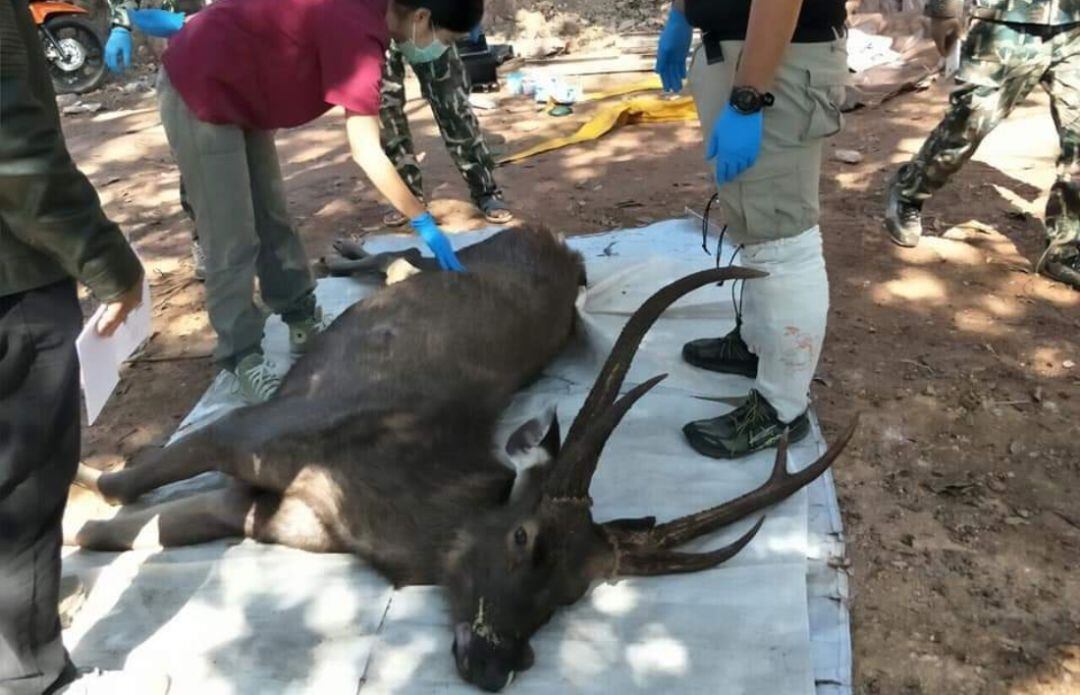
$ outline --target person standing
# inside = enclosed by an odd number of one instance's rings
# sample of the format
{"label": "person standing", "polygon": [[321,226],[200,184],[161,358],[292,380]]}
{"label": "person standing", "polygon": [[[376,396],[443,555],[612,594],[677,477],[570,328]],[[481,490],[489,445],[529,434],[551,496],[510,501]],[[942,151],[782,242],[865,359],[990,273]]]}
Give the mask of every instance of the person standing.
{"label": "person standing", "polygon": [[394,168],[381,148],[379,129],[380,79],[390,38],[419,50],[434,50],[468,32],[482,17],[483,0],[220,0],[186,20],[163,55],[158,91],[162,121],[198,224],[200,242],[206,254],[206,300],[210,320],[218,335],[217,360],[237,376],[241,394],[250,402],[265,401],[277,390],[281,380],[261,352],[264,316],[253,300],[254,279],[257,275],[263,301],[287,323],[292,351],[303,352],[322,324],[314,296],[314,282],[304,250],[289,221],[273,131],[310,122],[336,105],[345,108],[345,132],[352,156],[382,194],[409,220],[445,270],[463,270],[446,236]]}
{"label": "person standing", "polygon": [[[497,224],[506,224],[514,218],[502,199],[502,193],[494,178],[495,163],[469,100],[470,86],[466,68],[454,45],[439,46],[437,51],[415,49],[415,42],[402,46],[393,41],[388,52],[383,74],[380,111],[382,147],[417,199],[424,200],[421,170],[415,154],[413,139],[406,114],[405,65],[409,63],[419,82],[421,93],[430,105],[444,142],[455,164],[468,186],[472,200],[487,221]],[[383,218],[386,226],[401,226],[407,221],[398,211],[392,211]]]}
{"label": "person standing", "polygon": [[[945,116],[911,161],[901,167],[888,186],[885,226],[892,242],[905,247],[916,247],[923,232],[921,218],[923,206],[972,157],[984,138],[1040,84],[1050,96],[1051,111],[1060,141],[1056,180],[1051,188],[1045,211],[1046,247],[1035,266],[1037,272],[1080,290],[1080,5],[1059,0],[980,0],[972,11],[973,19],[961,48],[961,68]],[[962,31],[963,0],[931,0],[925,5],[935,43],[943,56],[951,52]]]}
{"label": "person standing", "polygon": [[[132,63],[133,45],[132,30],[136,29],[149,36],[167,39],[179,31],[188,15],[177,10],[175,4],[168,0],[159,8],[141,9],[141,0],[110,1],[111,11],[111,28],[105,51],[106,68],[115,73],[123,73]],[[179,183],[179,198],[181,207],[192,223],[192,246],[193,274],[196,280],[206,281],[206,256],[200,245],[194,211],[188,199],[182,176]],[[213,1],[207,0],[206,5]]]}
{"label": "person standing", "polygon": [[143,268],[118,227],[103,214],[96,191],[72,161],[65,145],[51,80],[26,0],[0,1],[0,694],[13,695],[96,693],[115,695],[158,695],[168,692],[168,678],[76,670],[62,643],[58,607],[61,564],[61,521],[80,453],[79,372],[75,342],[83,322],[75,284],[80,280],[106,307],[95,330],[110,336],[142,300]]}
{"label": "person standing", "polygon": [[667,91],[679,91],[687,74],[686,63],[695,26],[703,32],[689,72],[689,85],[698,110],[708,160],[713,161],[718,187],[717,198],[728,235],[740,246],[743,266],[765,271],[769,276],[744,283],[741,315],[734,331],[723,337],[696,340],[683,347],[684,360],[699,368],[750,377],[755,381],[744,403],[732,412],[716,418],[689,423],[683,430],[689,443],[698,453],[715,458],[737,458],[776,445],[786,430],[793,442],[809,433],[809,390],[825,336],[829,299],[820,228],[819,183],[823,142],[842,129],[840,109],[848,76],[845,34],[846,12],[843,0],[675,0],[660,39],[656,69]]}

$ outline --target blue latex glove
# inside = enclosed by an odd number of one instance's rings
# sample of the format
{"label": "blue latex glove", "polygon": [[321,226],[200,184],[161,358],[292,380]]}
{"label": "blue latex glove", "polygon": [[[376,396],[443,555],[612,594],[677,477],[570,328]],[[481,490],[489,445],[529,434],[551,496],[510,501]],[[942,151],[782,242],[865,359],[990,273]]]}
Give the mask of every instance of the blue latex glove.
{"label": "blue latex glove", "polygon": [[158,9],[136,9],[127,11],[131,25],[148,35],[160,38],[168,38],[172,36],[183,28],[185,17],[184,13],[174,12]]}
{"label": "blue latex glove", "polygon": [[430,212],[426,212],[422,215],[410,221],[412,227],[427,244],[444,270],[461,271],[466,270],[458,260],[448,239],[438,226]]}
{"label": "blue latex glove", "polygon": [[693,30],[683,13],[677,10],[673,4],[666,24],[661,35],[658,48],[656,65],[654,71],[660,75],[664,91],[671,92],[680,92],[687,73],[686,65],[693,35]]}
{"label": "blue latex glove", "polygon": [[131,66],[131,59],[133,48],[131,33],[128,29],[121,27],[113,27],[108,38],[105,49],[105,62],[109,70],[115,73],[121,73]]}
{"label": "blue latex glove", "polygon": [[706,160],[715,159],[717,182],[723,184],[729,182],[754,165],[760,152],[763,130],[763,111],[748,115],[741,114],[728,104],[715,123],[707,147]]}

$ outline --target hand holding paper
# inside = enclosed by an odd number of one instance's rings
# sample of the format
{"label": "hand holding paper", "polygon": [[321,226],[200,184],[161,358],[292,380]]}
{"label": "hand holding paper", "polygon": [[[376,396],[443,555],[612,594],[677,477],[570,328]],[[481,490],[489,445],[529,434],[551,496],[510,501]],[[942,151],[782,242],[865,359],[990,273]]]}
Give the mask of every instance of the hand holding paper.
{"label": "hand holding paper", "polygon": [[96,330],[101,337],[109,337],[113,335],[119,326],[123,324],[130,312],[140,306],[143,302],[144,288],[143,278],[139,279],[127,292],[115,301],[105,305],[104,310],[96,324]]}
{"label": "hand holding paper", "polygon": [[82,375],[82,383],[87,412],[88,424],[93,424],[119,382],[119,368],[150,335],[151,327],[150,295],[148,282],[145,274],[134,287],[114,302],[101,306],[86,324],[76,342]]}

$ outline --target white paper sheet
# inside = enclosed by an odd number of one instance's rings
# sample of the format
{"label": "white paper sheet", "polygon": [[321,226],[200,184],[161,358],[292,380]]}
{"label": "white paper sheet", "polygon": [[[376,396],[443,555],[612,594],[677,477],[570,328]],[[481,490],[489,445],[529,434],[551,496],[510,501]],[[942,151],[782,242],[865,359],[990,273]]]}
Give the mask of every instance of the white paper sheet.
{"label": "white paper sheet", "polygon": [[96,326],[105,310],[105,304],[101,306],[86,323],[76,341],[76,347],[81,369],[81,380],[87,412],[88,424],[93,424],[118,384],[120,366],[149,338],[151,331],[151,310],[152,304],[148,279],[143,277],[143,303],[132,312],[112,336],[105,338],[96,333]]}

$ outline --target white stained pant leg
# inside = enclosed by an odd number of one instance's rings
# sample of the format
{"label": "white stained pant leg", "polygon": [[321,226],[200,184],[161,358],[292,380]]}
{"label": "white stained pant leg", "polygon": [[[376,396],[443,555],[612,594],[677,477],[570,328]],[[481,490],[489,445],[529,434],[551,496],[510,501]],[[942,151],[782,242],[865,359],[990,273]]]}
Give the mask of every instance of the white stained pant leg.
{"label": "white stained pant leg", "polygon": [[819,226],[793,237],[745,246],[741,253],[742,265],[769,273],[768,277],[746,281],[743,290],[743,339],[759,359],[755,388],[777,411],[781,422],[791,422],[808,408],[809,388],[815,373],[825,335],[829,305],[829,291]]}

